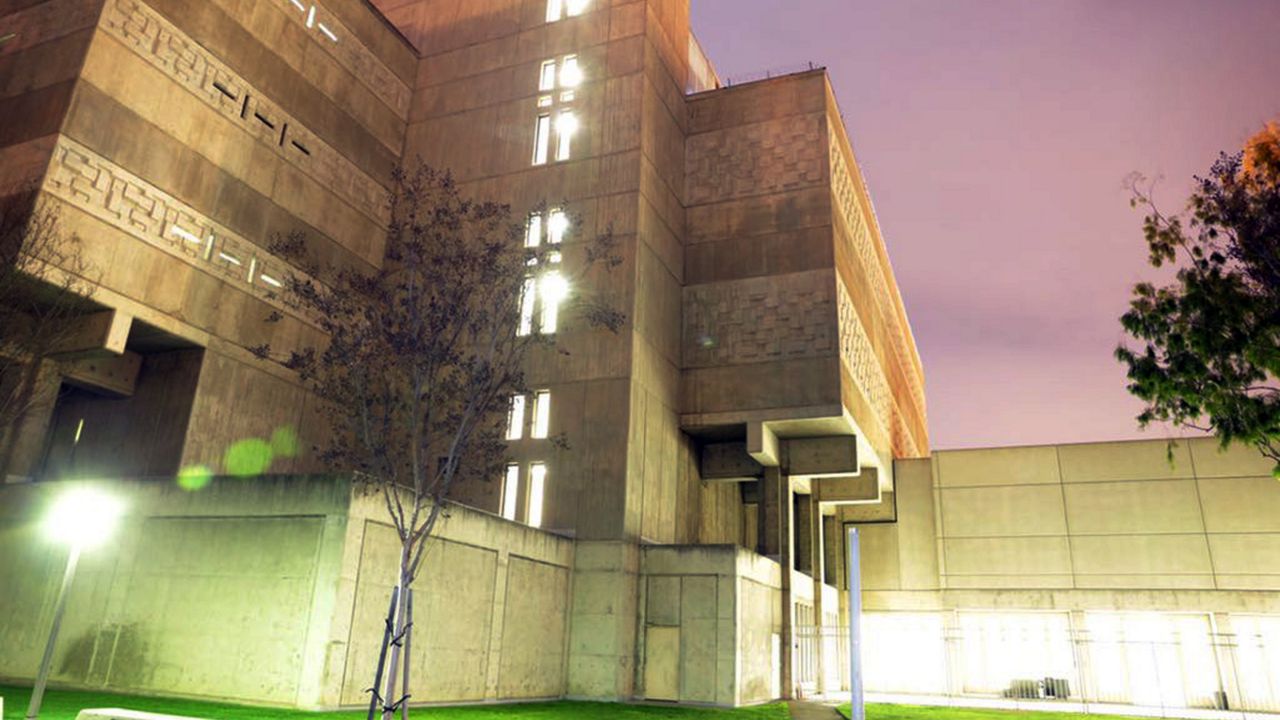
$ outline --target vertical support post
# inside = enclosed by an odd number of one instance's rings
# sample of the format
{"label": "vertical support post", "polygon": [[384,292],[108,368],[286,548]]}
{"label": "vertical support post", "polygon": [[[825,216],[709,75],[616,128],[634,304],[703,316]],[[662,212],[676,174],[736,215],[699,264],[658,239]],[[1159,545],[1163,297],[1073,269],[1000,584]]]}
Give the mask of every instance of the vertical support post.
{"label": "vertical support post", "polygon": [[401,720],[409,720],[408,701],[410,697],[410,684],[411,640],[414,623],[413,606],[413,589],[406,589],[406,622],[404,642],[403,669],[403,697],[401,701]]}
{"label": "vertical support post", "polygon": [[861,629],[862,604],[860,562],[860,543],[857,528],[849,527],[847,537],[848,556],[847,573],[848,577],[849,641],[851,708],[850,720],[865,720],[865,710],[862,680]]}
{"label": "vertical support post", "polygon": [[27,720],[37,720],[40,711],[58,635],[65,611],[70,587],[73,581],[81,552],[80,544],[75,544],[70,549],[64,575],[57,598],[51,628],[34,687],[26,716]]}
{"label": "vertical support post", "polygon": [[383,705],[383,699],[381,695],[382,682],[384,674],[388,650],[391,643],[394,630],[395,616],[400,589],[398,585],[392,592],[385,630],[373,685],[370,689],[371,697],[367,720],[374,720],[375,713],[380,714],[379,708]]}

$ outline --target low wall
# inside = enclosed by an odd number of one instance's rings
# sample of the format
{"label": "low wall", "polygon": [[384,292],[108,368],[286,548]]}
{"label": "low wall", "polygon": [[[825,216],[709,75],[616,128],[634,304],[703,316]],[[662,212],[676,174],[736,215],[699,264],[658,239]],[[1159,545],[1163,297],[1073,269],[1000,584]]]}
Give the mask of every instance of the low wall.
{"label": "low wall", "polygon": [[[573,541],[464,507],[452,507],[440,522],[415,585],[411,692],[416,703],[445,703],[556,698],[565,695],[568,626],[574,546]],[[326,705],[361,706],[369,702],[365,690],[372,684],[391,591],[396,578],[400,544],[380,498],[362,498],[353,503],[329,646],[329,660],[334,672],[327,685],[341,694],[327,697]]]}
{"label": "low wall", "polygon": [[641,549],[641,607],[643,632],[638,653],[637,696],[647,699],[702,704],[739,705],[777,698],[777,659],[781,621],[781,576],[778,564],[735,546],[649,546]]}
{"label": "low wall", "polygon": [[[396,576],[399,544],[380,504],[354,496],[343,479],[292,477],[215,481],[199,492],[186,492],[170,482],[102,482],[95,485],[124,501],[129,509],[110,545],[85,554],[73,585],[50,681],[61,686],[311,708],[364,705],[374,671],[390,590]],[[455,508],[440,523],[415,589],[414,698],[423,703],[559,697],[565,692],[565,647],[573,541],[463,508]],[[34,676],[46,637],[67,551],[43,538],[38,523],[47,504],[73,483],[0,486],[0,680],[28,683]]]}
{"label": "low wall", "polygon": [[[110,544],[83,555],[72,589],[52,668],[51,682],[63,686],[283,705],[302,704],[308,664],[307,641],[318,620],[313,610],[324,591],[321,582],[325,558],[340,557],[348,495],[346,483],[330,479],[263,479],[251,481],[217,481],[196,494],[162,482],[104,482],[94,484],[124,501],[128,510]],[[45,506],[74,483],[0,486],[0,677],[10,681],[30,681],[36,672],[47,635],[67,552],[43,537],[39,525]]]}

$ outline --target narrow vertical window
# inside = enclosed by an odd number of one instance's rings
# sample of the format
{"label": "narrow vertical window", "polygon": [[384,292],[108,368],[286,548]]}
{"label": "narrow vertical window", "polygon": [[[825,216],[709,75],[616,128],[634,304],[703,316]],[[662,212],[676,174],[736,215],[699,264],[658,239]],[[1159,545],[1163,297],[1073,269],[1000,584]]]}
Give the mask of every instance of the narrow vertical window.
{"label": "narrow vertical window", "polygon": [[564,0],[548,0],[547,12],[546,19],[548,23],[555,22],[561,20],[563,16],[564,6]]}
{"label": "narrow vertical window", "polygon": [[557,245],[562,243],[569,228],[569,220],[567,215],[561,210],[552,210],[549,215],[547,223],[548,227],[548,241],[550,244]]}
{"label": "narrow vertical window", "polygon": [[533,165],[543,165],[548,163],[552,124],[550,115],[540,115],[537,120],[535,131],[533,158]]}
{"label": "narrow vertical window", "polygon": [[523,395],[514,395],[510,397],[506,437],[507,440],[520,440],[523,436],[526,397]]}
{"label": "narrow vertical window", "polygon": [[543,519],[543,506],[547,469],[544,463],[535,463],[530,466],[528,509],[528,525],[535,527],[541,527]]}
{"label": "narrow vertical window", "polygon": [[[563,88],[575,88],[581,83],[583,76],[578,59],[577,55],[569,55],[562,60],[559,77],[559,86]],[[543,90],[548,90],[553,88],[544,87]]]}
{"label": "narrow vertical window", "polygon": [[530,248],[535,248],[540,246],[543,232],[543,218],[541,214],[531,214],[527,223],[525,247]]}
{"label": "narrow vertical window", "polygon": [[571,17],[575,17],[583,13],[589,3],[589,0],[565,0],[566,5],[567,15]]}
{"label": "narrow vertical window", "polygon": [[538,292],[537,281],[533,278],[526,278],[521,299],[521,312],[518,336],[527,336],[532,333],[535,314],[535,306]]}
{"label": "narrow vertical window", "polygon": [[517,512],[519,492],[519,465],[511,464],[506,467],[502,496],[502,510],[501,514],[504,519],[515,521]]}
{"label": "narrow vertical window", "polygon": [[542,63],[540,73],[539,89],[543,91],[555,90],[557,83],[557,68],[555,60],[549,60]]}
{"label": "narrow vertical window", "polygon": [[551,395],[549,391],[540,391],[534,394],[533,403],[533,425],[531,437],[535,439],[546,439],[549,435],[549,423],[550,417]]}
{"label": "narrow vertical window", "polygon": [[558,138],[556,157],[557,161],[569,160],[572,153],[572,139],[578,128],[578,121],[574,112],[568,110],[560,112],[556,122],[556,130]]}
{"label": "narrow vertical window", "polygon": [[541,310],[541,322],[540,331],[545,334],[552,334],[558,331],[558,314],[560,305],[568,293],[568,284],[562,274],[557,271],[545,273],[540,282]]}

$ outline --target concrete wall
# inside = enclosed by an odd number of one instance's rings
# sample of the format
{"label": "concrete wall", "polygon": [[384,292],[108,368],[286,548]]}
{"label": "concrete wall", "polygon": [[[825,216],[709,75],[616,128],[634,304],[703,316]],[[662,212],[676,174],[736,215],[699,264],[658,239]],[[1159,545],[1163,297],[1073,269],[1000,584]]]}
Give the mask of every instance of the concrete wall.
{"label": "concrete wall", "polygon": [[778,564],[735,546],[644,547],[641,556],[641,624],[644,631],[637,648],[636,696],[644,699],[699,704],[742,705],[777,698],[777,647],[781,624],[781,576]]}
{"label": "concrete wall", "polygon": [[[252,483],[217,482],[195,495],[170,484],[114,482],[100,486],[127,503],[128,513],[110,544],[85,555],[75,581],[55,656],[51,681],[57,685],[284,705],[311,704],[306,677],[312,670],[305,640],[326,619],[315,612],[342,551],[348,487],[338,481],[261,479]],[[47,483],[0,488],[0,577],[5,578],[0,598],[0,677],[21,682],[33,678],[43,650],[66,552],[43,537],[38,524],[48,504],[70,484]]]}
{"label": "concrete wall", "polygon": [[[171,483],[114,481],[99,486],[126,502],[129,511],[110,545],[85,555],[75,582],[54,661],[52,682],[63,686],[312,708],[365,705],[372,680],[399,546],[378,505],[353,494],[345,480],[294,478],[216,481],[200,492],[188,492]],[[418,703],[554,698],[565,694],[573,541],[458,507],[441,522],[416,586],[413,693]],[[49,502],[72,483],[4,486],[0,491],[0,630],[0,680],[28,681],[35,676],[66,554],[42,536],[38,524]]]}
{"label": "concrete wall", "polygon": [[[566,687],[567,646],[574,550],[573,541],[457,506],[440,523],[414,587],[413,673],[410,689],[416,701],[427,703],[541,699],[563,697]],[[365,689],[372,684],[391,591],[398,571],[399,543],[379,498],[357,498],[351,517],[329,638],[327,690],[340,689],[340,696],[326,695],[325,705],[359,706],[369,701]]]}
{"label": "concrete wall", "polygon": [[1036,607],[1065,602],[1079,607],[1207,610],[1280,609],[1280,485],[1270,476],[1271,464],[1248,448],[1234,447],[1224,453],[1211,438],[1179,442],[1171,451],[1164,441],[1150,441],[939,452],[931,462],[899,463],[895,524],[864,526],[864,582],[870,607],[1023,605]]}
{"label": "concrete wall", "polygon": [[[406,41],[362,0],[329,0],[315,6],[317,22],[338,38],[332,41],[290,3],[170,0],[47,0],[6,4],[4,26],[17,35],[0,50],[0,114],[12,119],[0,133],[0,197],[22,182],[38,182],[44,200],[60,211],[65,232],[79,235],[96,284],[95,301],[135,318],[127,350],[142,354],[203,348],[207,358],[197,386],[183,388],[183,417],[174,425],[188,432],[162,462],[138,462],[122,473],[159,472],[150,466],[206,465],[218,471],[231,444],[286,428],[302,436],[305,449],[322,433],[298,381],[248,351],[267,342],[277,353],[316,342],[314,329],[275,296],[285,265],[268,250],[274,237],[296,231],[306,233],[308,250],[319,263],[369,266],[381,262],[386,182],[402,148],[416,55]],[[284,458],[272,469],[278,473],[320,471],[312,457]],[[118,445],[86,422],[85,442]],[[279,323],[264,322],[274,310],[284,314]],[[107,409],[85,408],[85,418]]]}

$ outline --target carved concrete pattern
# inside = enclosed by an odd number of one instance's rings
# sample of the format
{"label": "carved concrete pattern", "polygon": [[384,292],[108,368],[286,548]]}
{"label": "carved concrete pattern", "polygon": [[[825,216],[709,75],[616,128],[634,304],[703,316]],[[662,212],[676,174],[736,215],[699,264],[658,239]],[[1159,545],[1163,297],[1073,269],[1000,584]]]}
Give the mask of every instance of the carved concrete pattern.
{"label": "carved concrete pattern", "polygon": [[99,3],[82,0],[52,0],[33,5],[0,18],[0,37],[13,33],[14,38],[0,46],[0,56],[8,55],[94,25],[101,11]]}
{"label": "carved concrete pattern", "polygon": [[279,155],[349,202],[376,222],[384,225],[389,219],[388,195],[385,189],[360,169],[272,102],[180,30],[139,0],[109,0],[100,26],[208,104],[249,132]]}
{"label": "carved concrete pattern", "polygon": [[204,271],[249,289],[252,293],[278,307],[284,307],[280,297],[287,264],[221,225],[80,144],[63,136],[54,147],[52,163],[43,186],[44,191],[137,238]]}
{"label": "carved concrete pattern", "polygon": [[913,401],[923,415],[925,404],[923,381],[915,370],[906,330],[898,321],[895,302],[881,269],[879,256],[874,247],[872,237],[864,215],[859,206],[858,193],[854,177],[847,164],[836,134],[832,133],[830,147],[832,187],[839,216],[844,222],[855,251],[866,271],[866,279],[870,285],[884,327],[891,328],[892,349],[908,381]]}
{"label": "carved concrete pattern", "polygon": [[865,397],[883,431],[888,435],[892,430],[896,415],[892,394],[884,371],[864,326],[859,317],[849,294],[842,281],[838,281],[838,316],[840,355],[848,368],[853,379]]}
{"label": "carved concrete pattern", "polygon": [[825,172],[821,119],[814,116],[794,116],[781,119],[697,135],[688,141],[686,170],[689,204],[693,205],[745,196],[776,192],[821,182]]}
{"label": "carved concrete pattern", "polygon": [[695,286],[687,289],[684,295],[684,358],[686,367],[720,366],[829,355],[835,350],[836,338],[834,289],[829,276],[821,273],[805,273],[800,275],[751,279]]}
{"label": "carved concrete pattern", "polygon": [[[375,54],[369,49],[331,13],[313,0],[309,0],[304,4],[317,8],[317,18],[313,23],[313,27],[307,27],[309,8],[301,11],[289,0],[272,0],[281,4],[292,22],[306,30],[319,45],[402,118],[407,117],[411,103],[412,90],[377,58]],[[338,40],[331,40],[317,31],[318,23],[322,23],[334,32]]]}

